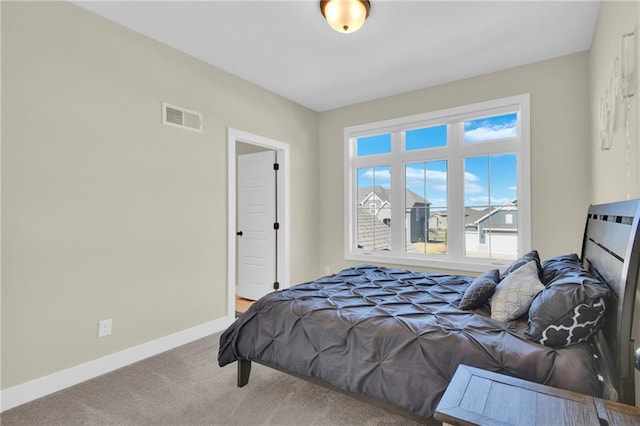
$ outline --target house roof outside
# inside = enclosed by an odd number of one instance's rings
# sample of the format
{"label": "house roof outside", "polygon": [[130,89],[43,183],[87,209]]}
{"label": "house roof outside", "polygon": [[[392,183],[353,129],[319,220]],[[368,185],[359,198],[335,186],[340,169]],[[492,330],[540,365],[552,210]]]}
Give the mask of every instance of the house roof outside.
{"label": "house roof outside", "polygon": [[[479,210],[467,207],[465,207],[465,224],[468,225],[472,224],[480,218],[487,215],[487,209]],[[431,217],[436,216],[444,217],[448,217],[448,212],[445,208],[445,210],[441,210],[435,211],[431,213]]]}
{"label": "house roof outside", "polygon": [[471,225],[476,223],[478,219],[487,215],[487,209],[479,210],[467,207],[465,207],[465,225]]}
{"label": "house roof outside", "polygon": [[[515,198],[501,206],[494,208],[490,213],[488,208],[478,210],[473,208],[465,207],[465,226],[476,226],[490,217],[501,211],[506,210],[517,211],[517,198]],[[507,229],[511,230],[516,228],[513,224],[492,224],[491,229]],[[436,216],[447,217],[448,215],[446,210],[444,211],[436,211],[431,214],[431,217]]]}
{"label": "house roof outside", "polygon": [[367,209],[359,208],[357,218],[357,243],[359,248],[370,250],[390,250],[391,246],[391,228],[377,217],[376,215],[372,215]]}
{"label": "house roof outside", "polygon": [[[490,212],[485,214],[481,217],[474,221],[473,224],[478,224],[486,220],[497,213],[504,210],[513,210],[517,211],[517,198],[514,199],[506,203],[501,206],[494,209]],[[507,225],[502,228],[508,228],[512,229],[516,227]],[[494,225],[492,224],[491,228],[498,228],[498,225]]]}
{"label": "house roof outside", "polygon": [[[390,190],[379,186],[368,186],[366,187],[358,187],[358,202],[359,206],[357,216],[357,243],[360,248],[371,250],[383,250],[391,248],[391,230],[390,225],[382,221],[377,214],[372,214],[368,207],[363,205],[369,197],[373,194],[381,201],[381,206],[376,207],[381,208],[390,209],[391,201]],[[406,200],[407,208],[411,208],[417,204],[427,206],[431,205],[431,203],[411,190],[407,190],[406,195]]]}
{"label": "house roof outside", "polygon": [[[391,199],[390,190],[379,186],[367,186],[365,187],[358,187],[358,203],[361,205],[372,192],[382,201],[391,204]],[[407,189],[406,194],[406,205],[408,208],[412,207],[416,204],[432,205],[429,201],[412,191]]]}

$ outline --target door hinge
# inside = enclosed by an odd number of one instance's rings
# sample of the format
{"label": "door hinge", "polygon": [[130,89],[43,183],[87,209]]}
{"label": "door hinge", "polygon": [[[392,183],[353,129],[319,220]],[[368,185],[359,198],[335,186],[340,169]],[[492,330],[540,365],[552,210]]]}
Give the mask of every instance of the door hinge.
{"label": "door hinge", "polygon": [[274,230],[279,230],[279,223],[277,222],[275,222],[273,226]]}
{"label": "door hinge", "polygon": [[279,163],[274,163],[273,165],[273,169],[276,171],[280,170],[279,169]]}
{"label": "door hinge", "polygon": [[275,283],[274,281],[273,288],[276,290],[278,290],[280,286],[279,284],[280,283],[276,281]]}

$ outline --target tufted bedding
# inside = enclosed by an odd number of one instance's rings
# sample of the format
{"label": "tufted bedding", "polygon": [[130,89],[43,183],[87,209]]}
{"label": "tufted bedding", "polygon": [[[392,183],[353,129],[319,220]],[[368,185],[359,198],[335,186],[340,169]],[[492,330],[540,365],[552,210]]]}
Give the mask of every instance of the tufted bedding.
{"label": "tufted bedding", "polygon": [[526,321],[500,322],[491,318],[486,308],[465,311],[457,309],[461,299],[473,279],[469,277],[421,273],[371,266],[358,266],[327,277],[267,295],[256,303],[222,334],[218,358],[219,364],[223,366],[239,359],[256,361],[304,376],[318,378],[346,391],[361,394],[388,402],[420,417],[431,417],[457,366],[461,363],[557,387],[598,396],[601,388],[591,346],[584,342],[556,350],[531,341],[525,337]]}

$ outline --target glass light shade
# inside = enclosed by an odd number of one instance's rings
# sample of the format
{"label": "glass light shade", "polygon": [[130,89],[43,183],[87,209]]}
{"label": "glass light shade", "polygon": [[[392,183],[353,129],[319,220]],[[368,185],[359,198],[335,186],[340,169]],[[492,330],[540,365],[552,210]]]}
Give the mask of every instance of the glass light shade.
{"label": "glass light shade", "polygon": [[368,16],[370,3],[366,0],[327,0],[321,2],[321,10],[323,15],[331,27],[336,31],[342,33],[351,33],[356,31],[361,28]]}

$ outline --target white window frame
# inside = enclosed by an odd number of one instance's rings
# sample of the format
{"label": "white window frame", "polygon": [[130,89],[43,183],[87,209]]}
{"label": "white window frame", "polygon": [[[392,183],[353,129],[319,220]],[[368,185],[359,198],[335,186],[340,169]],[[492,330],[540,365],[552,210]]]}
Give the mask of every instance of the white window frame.
{"label": "white window frame", "polygon": [[[518,257],[531,250],[530,127],[530,94],[523,94],[515,96],[421,114],[344,128],[345,151],[344,156],[345,189],[344,198],[344,255],[346,260],[405,265],[452,270],[481,272],[493,267],[501,268],[511,263],[512,259],[490,259],[464,256],[464,157],[494,155],[501,152],[512,152],[517,154],[518,244]],[[413,162],[447,160],[448,184],[448,254],[431,255],[406,253],[404,249],[406,236],[404,215],[405,179],[404,165]],[[391,170],[391,211],[392,239],[390,251],[370,251],[357,248],[357,168],[389,165]],[[463,121],[504,114],[517,112],[519,133],[517,137],[470,143],[464,143]],[[403,138],[406,130],[448,124],[448,146],[419,150],[405,151]],[[358,138],[385,133],[392,134],[392,153],[356,157],[356,142]],[[401,194],[400,202],[393,202],[397,195]]]}

